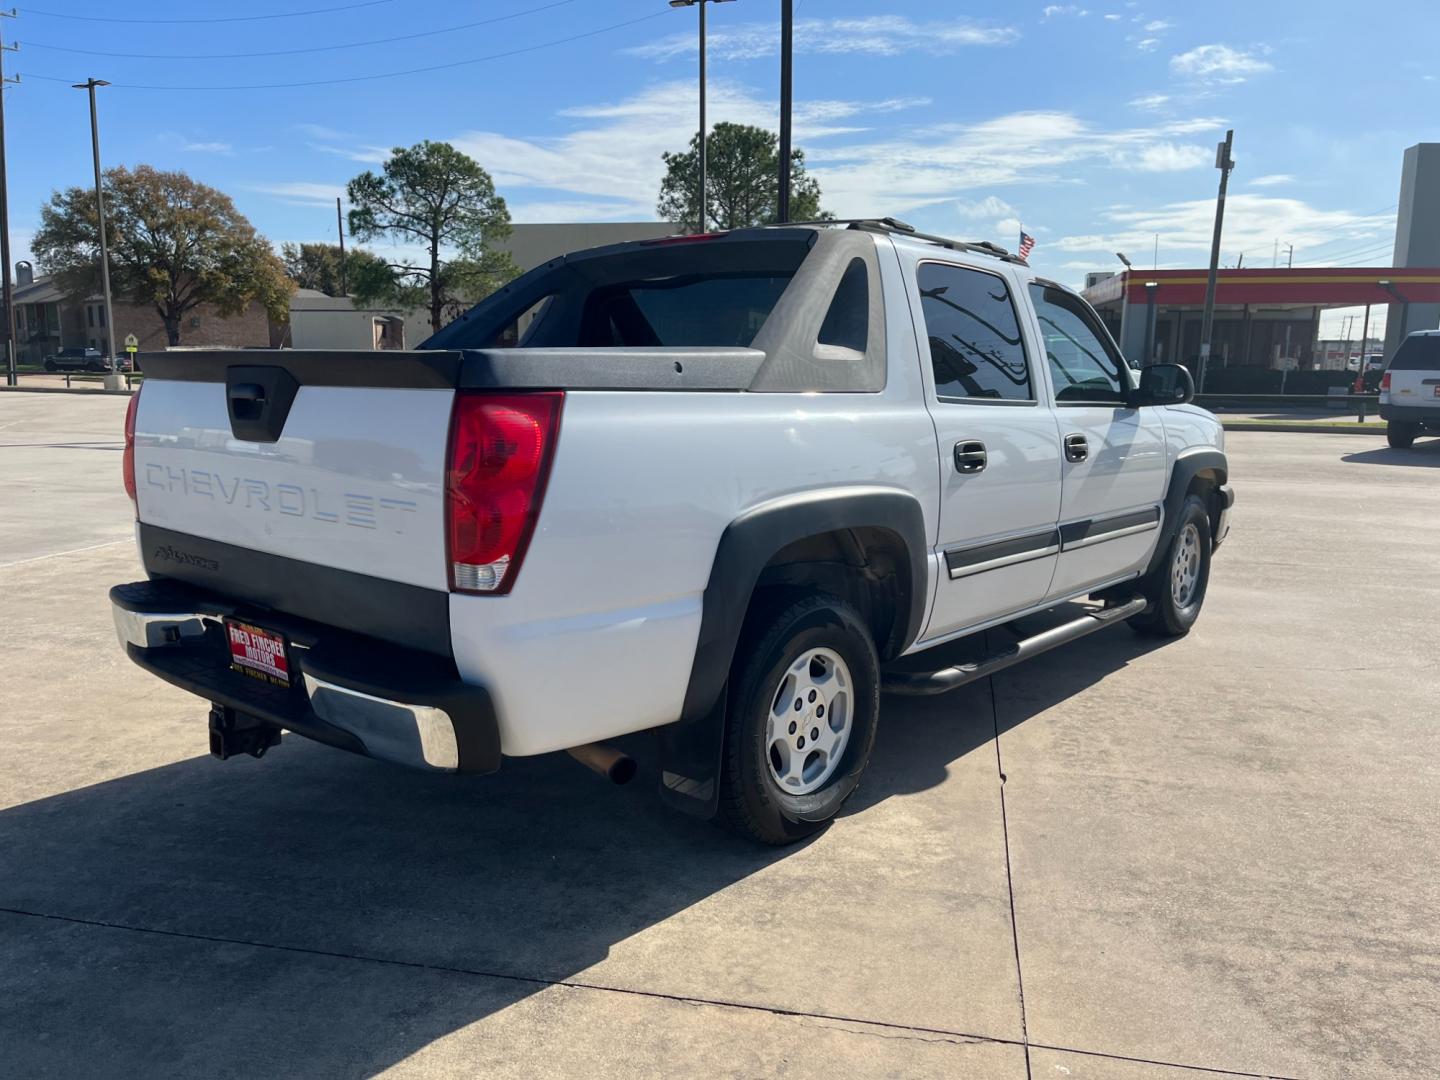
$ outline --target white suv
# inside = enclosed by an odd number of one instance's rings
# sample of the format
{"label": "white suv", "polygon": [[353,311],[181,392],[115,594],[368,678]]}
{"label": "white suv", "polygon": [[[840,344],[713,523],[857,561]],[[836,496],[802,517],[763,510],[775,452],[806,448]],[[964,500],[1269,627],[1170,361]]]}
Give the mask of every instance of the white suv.
{"label": "white suv", "polygon": [[1392,448],[1409,449],[1419,434],[1440,435],[1440,330],[1427,330],[1409,334],[1391,359],[1380,384],[1379,398],[1380,416],[1387,421],[1387,439]]}

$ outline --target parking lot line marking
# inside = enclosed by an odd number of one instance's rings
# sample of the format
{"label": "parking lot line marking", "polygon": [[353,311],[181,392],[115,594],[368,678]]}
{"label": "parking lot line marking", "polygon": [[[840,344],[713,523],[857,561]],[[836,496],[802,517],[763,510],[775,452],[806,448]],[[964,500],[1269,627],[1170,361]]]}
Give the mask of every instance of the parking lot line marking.
{"label": "parking lot line marking", "polygon": [[0,570],[7,569],[54,558],[97,550],[115,545],[134,542],[131,537],[126,538],[38,556],[0,564]]}
{"label": "parking lot line marking", "polygon": [[[622,994],[631,996],[755,1012],[800,1019],[826,1020],[853,1025],[944,1037],[962,1043],[994,1043],[1013,1046],[1024,1046],[1019,1040],[955,1031],[946,1029],[780,1007],[613,986],[568,979],[554,979],[299,946],[157,928],[0,906],[0,914],[68,923],[96,928],[344,960],[537,985]],[[1098,1058],[1146,1064],[1255,1080],[1300,1080],[1279,1074],[1234,1070],[1074,1048],[1050,1044],[1032,1043],[1031,1047]]]}

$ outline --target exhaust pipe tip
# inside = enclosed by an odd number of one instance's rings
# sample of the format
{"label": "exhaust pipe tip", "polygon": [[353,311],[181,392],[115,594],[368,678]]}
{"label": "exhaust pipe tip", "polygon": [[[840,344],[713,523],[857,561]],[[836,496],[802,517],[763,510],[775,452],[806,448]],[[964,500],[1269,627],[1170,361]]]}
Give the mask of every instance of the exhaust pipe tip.
{"label": "exhaust pipe tip", "polygon": [[617,785],[627,784],[634,778],[638,770],[638,765],[630,756],[610,746],[600,743],[593,743],[570,748],[566,752],[578,762]]}

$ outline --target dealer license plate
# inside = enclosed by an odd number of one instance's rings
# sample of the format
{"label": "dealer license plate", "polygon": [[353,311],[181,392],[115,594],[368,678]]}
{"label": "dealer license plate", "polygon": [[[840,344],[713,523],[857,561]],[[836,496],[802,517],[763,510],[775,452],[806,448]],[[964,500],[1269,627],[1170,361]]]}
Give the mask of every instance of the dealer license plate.
{"label": "dealer license plate", "polygon": [[246,622],[224,619],[233,670],[280,687],[290,687],[290,676],[286,643],[281,635]]}

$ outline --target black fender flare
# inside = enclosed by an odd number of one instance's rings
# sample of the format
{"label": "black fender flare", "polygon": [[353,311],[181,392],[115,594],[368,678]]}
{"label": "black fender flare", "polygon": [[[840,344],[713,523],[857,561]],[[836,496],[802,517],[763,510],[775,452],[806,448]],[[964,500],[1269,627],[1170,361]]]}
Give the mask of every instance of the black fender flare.
{"label": "black fender flare", "polygon": [[1174,463],[1164,503],[1164,516],[1162,530],[1146,572],[1147,576],[1155,571],[1163,560],[1178,527],[1179,514],[1195,477],[1203,472],[1211,472],[1217,476],[1217,484],[1222,485],[1228,482],[1228,463],[1225,453],[1215,449],[1201,449],[1182,453]]}
{"label": "black fender flare", "polygon": [[701,622],[692,668],[679,721],[659,729],[661,795],[673,807],[706,819],[714,815],[717,805],[729,674],[746,613],[763,569],[776,554],[792,543],[831,532],[864,528],[884,529],[897,535],[906,547],[909,578],[897,600],[905,623],[900,652],[919,636],[927,599],[927,542],[923,508],[914,494],[884,487],[849,487],[800,493],[763,503],[732,521],[721,535],[703,596]]}

